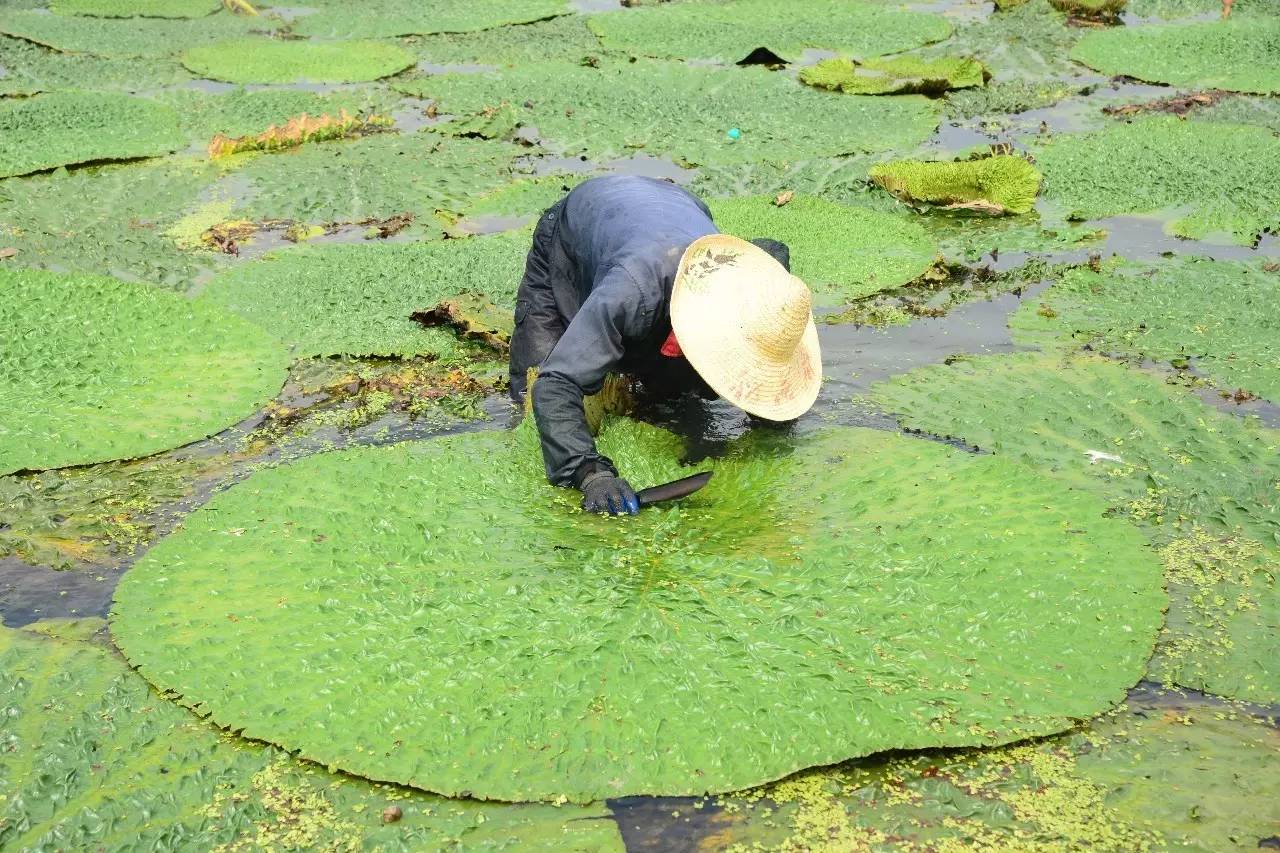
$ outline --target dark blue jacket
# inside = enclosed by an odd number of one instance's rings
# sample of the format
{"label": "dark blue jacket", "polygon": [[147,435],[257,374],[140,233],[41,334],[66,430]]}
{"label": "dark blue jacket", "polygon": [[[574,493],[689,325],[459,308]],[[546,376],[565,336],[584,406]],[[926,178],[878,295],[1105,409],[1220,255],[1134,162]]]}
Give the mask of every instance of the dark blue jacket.
{"label": "dark blue jacket", "polygon": [[599,392],[607,373],[625,373],[655,385],[682,385],[698,391],[707,391],[685,359],[661,355],[660,350],[671,331],[669,309],[674,277],[684,250],[697,238],[718,231],[704,202],[674,184],[645,177],[607,176],[588,180],[574,189],[548,215],[553,217],[545,285],[551,289],[555,305],[546,322],[562,332],[542,364],[532,394],[547,475],[554,484],[576,485],[580,469],[587,462],[613,466],[599,454],[586,424],[583,396]]}

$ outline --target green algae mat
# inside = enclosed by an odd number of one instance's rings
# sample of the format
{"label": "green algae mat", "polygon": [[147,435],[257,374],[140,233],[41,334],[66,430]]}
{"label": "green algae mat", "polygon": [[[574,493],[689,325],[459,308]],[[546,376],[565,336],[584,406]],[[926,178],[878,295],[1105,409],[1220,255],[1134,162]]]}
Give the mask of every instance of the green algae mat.
{"label": "green algae mat", "polygon": [[[74,849],[327,850],[371,849],[401,851],[454,848],[571,851],[622,850],[617,828],[603,807],[506,806],[444,800],[407,789],[364,781],[292,760],[282,752],[228,736],[157,695],[109,649],[69,638],[92,630],[100,619],[83,626],[36,622],[29,632],[0,627],[0,710],[4,715],[4,749],[0,751],[0,845],[9,851]],[[386,809],[399,809],[400,819],[384,823]]]}
{"label": "green algae mat", "polygon": [[1177,86],[1216,89],[1262,94],[1280,94],[1280,18],[1248,17],[1215,22],[1116,28],[1096,31],[1085,36],[1071,52],[1072,58],[1104,73]]}
{"label": "green algae mat", "polygon": [[262,38],[245,38],[193,48],[183,55],[182,62],[192,72],[202,77],[233,83],[342,83],[371,81],[398,73],[413,65],[415,61],[410,51],[392,43],[372,41],[286,41]]}
{"label": "green algae mat", "polygon": [[446,74],[395,83],[397,89],[411,95],[438,99],[441,111],[465,117],[509,103],[515,107],[520,124],[535,127],[547,146],[558,153],[604,159],[645,151],[691,164],[744,163],[763,160],[782,161],[914,146],[932,134],[940,118],[937,104],[922,96],[879,97],[839,96],[819,91],[762,68],[715,68],[641,59],[635,63],[599,62],[597,66],[552,62],[528,64],[484,74]]}
{"label": "green algae mat", "polygon": [[1170,598],[1170,613],[1152,665],[1153,676],[1228,697],[1273,703],[1280,700],[1280,634],[1275,628],[1280,611],[1276,569],[1280,559],[1280,433],[1211,410],[1188,392],[1170,386],[1155,376],[1097,357],[1031,353],[964,359],[950,365],[919,369],[873,388],[873,400],[899,416],[906,427],[954,437],[1036,469],[1070,487],[1096,493],[1110,504],[1113,512],[1142,526],[1162,549]]}
{"label": "green algae mat", "polygon": [[1122,214],[1172,212],[1175,217],[1165,228],[1173,235],[1251,245],[1263,231],[1280,227],[1280,138],[1263,127],[1188,121],[1169,116],[1157,116],[1120,124],[1093,133],[1060,136],[1033,149],[1038,165],[1045,175],[1044,197],[1069,219],[1090,219]]}
{"label": "green algae mat", "polygon": [[1184,257],[1150,264],[1116,263],[1098,272],[1087,268],[1071,269],[1043,295],[1039,303],[1025,305],[1010,322],[1021,336],[1044,346],[1053,336],[1074,345],[1087,343],[1102,351],[1164,362],[1190,362],[1227,392],[1242,390],[1273,401],[1280,400],[1280,271],[1268,271],[1263,263],[1228,262]]}
{"label": "green algae mat", "polygon": [[64,165],[106,160],[123,160],[161,155],[182,147],[177,115],[172,109],[150,100],[116,93],[64,91],[26,98],[0,100],[0,178],[28,173]]}
{"label": "green algae mat", "polygon": [[316,11],[301,18],[292,29],[298,35],[341,38],[371,38],[479,31],[511,24],[524,24],[560,15],[568,11],[567,0],[432,0],[431,4],[414,0],[379,0],[355,4],[338,0],[320,0],[307,4]]}
{"label": "green algae mat", "polygon": [[784,15],[773,0],[741,0],[734,2],[661,4],[589,17],[588,23],[607,49],[646,56],[737,62],[763,46],[787,61],[799,60],[806,49],[834,50],[861,58],[898,52],[947,38],[952,29],[944,17],[898,9],[888,4],[852,2],[840,0],[791,0]]}
{"label": "green algae mat", "polygon": [[792,272],[801,278],[820,296],[847,300],[908,283],[930,271],[939,259],[939,250],[921,226],[905,216],[881,213],[812,196],[796,196],[780,206],[773,195],[711,200],[709,207],[720,230],[747,239],[765,237],[782,241],[789,245]]}
{"label": "green algae mat", "polygon": [[[325,454],[258,474],[216,497],[134,566],[117,591],[112,630],[118,644],[146,678],[219,724],[353,773],[445,793],[508,800],[590,800],[630,794],[698,794],[762,782],[811,766],[892,748],[997,743],[1061,729],[1118,701],[1141,672],[1161,617],[1160,567],[1132,526],[1103,517],[1104,504],[1005,461],[873,430],[831,429],[789,453],[745,446],[714,464],[716,478],[692,500],[623,521],[582,514],[572,493],[545,484],[530,423],[519,430]],[[630,421],[613,421],[601,436],[602,447],[636,483],[657,483],[682,474],[675,437]]]}
{"label": "green algae mat", "polygon": [[465,291],[476,292],[497,303],[512,306],[530,243],[527,235],[518,233],[416,244],[304,246],[274,253],[254,263],[242,265],[214,279],[199,299],[240,315],[286,343],[296,355],[433,355],[448,359],[463,356],[468,350],[450,330],[437,327],[426,328],[409,318],[412,313],[431,309],[442,300]]}
{"label": "green algae mat", "polygon": [[284,350],[258,328],[211,305],[195,303],[160,289],[94,276],[65,276],[39,271],[0,269],[0,326],[6,330],[0,352],[0,472],[58,467],[147,455],[206,437],[252,414],[280,389],[287,361]]}

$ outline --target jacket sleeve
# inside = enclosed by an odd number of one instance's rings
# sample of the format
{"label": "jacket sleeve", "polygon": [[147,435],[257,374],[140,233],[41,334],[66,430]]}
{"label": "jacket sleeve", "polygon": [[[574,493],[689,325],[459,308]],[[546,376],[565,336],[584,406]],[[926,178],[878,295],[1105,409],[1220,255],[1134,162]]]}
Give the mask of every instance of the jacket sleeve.
{"label": "jacket sleeve", "polygon": [[576,486],[575,474],[586,461],[599,461],[611,468],[613,464],[599,455],[586,420],[583,397],[600,391],[606,376],[623,358],[626,340],[641,337],[652,321],[653,308],[633,279],[623,268],[616,266],[608,270],[589,295],[542,366],[532,392],[533,411],[538,427],[547,477],[554,485]]}

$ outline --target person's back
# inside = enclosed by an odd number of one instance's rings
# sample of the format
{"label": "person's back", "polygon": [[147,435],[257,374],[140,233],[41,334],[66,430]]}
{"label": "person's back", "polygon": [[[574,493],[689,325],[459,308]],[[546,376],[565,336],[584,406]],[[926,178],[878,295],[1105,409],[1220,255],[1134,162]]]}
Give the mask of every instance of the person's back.
{"label": "person's back", "polygon": [[[628,373],[672,393],[690,390],[720,395],[761,415],[798,413],[811,406],[821,380],[808,289],[790,274],[786,246],[763,239],[754,245],[719,233],[705,204],[678,186],[648,177],[610,176],[587,180],[543,214],[535,230],[517,300],[510,369],[512,398],[523,399],[528,368],[540,368],[531,395],[549,481],[583,490],[585,508],[593,511],[636,512],[636,496],[610,460],[598,453],[584,414],[583,397],[600,391],[607,373]],[[694,341],[693,355],[687,359],[673,328],[673,302],[682,281],[686,283],[686,304],[699,306],[683,313],[686,323],[679,335]]]}

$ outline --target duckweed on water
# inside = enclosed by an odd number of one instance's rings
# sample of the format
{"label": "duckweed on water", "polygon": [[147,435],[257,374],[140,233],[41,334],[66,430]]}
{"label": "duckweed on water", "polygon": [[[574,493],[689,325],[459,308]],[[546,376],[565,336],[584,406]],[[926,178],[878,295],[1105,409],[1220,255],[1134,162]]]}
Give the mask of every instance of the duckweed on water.
{"label": "duckweed on water", "polygon": [[[341,850],[370,848],[391,851],[455,848],[591,851],[621,850],[617,830],[604,807],[517,806],[446,800],[395,786],[372,783],[292,760],[282,752],[226,735],[158,695],[111,652],[96,645],[0,627],[0,707],[5,713],[4,749],[0,751],[0,845],[8,849],[159,848],[186,847],[207,850]],[[68,638],[84,633],[35,623],[35,631]],[[385,825],[381,812],[392,803],[401,809],[402,820]]]}
{"label": "duckweed on water", "polygon": [[1119,28],[1089,33],[1072,51],[1071,57],[1107,74],[1121,74],[1147,81],[1185,87],[1213,88],[1252,93],[1269,94],[1280,93],[1280,18],[1246,17],[1214,22]]}
{"label": "duckweed on water", "polygon": [[1032,149],[1045,176],[1045,196],[1069,219],[1090,219],[1128,213],[1148,213],[1176,210],[1178,215],[1165,229],[1178,236],[1200,238],[1217,236],[1246,245],[1253,243],[1262,231],[1280,227],[1280,137],[1261,127],[1182,120],[1171,116],[1150,116],[1092,133],[1057,137]]}
{"label": "duckweed on water", "polygon": [[[551,62],[525,64],[491,73],[437,75],[396,83],[396,88],[413,96],[437,98],[442,112],[470,116],[507,102],[517,106],[518,123],[535,127],[549,148],[565,155],[584,154],[593,159],[611,159],[646,148],[689,164],[739,164],[763,160],[780,161],[863,152],[882,151],[923,141],[936,127],[939,114],[936,104],[921,96],[882,98],[849,96],[838,99],[763,68],[718,68],[648,60],[632,62],[602,61],[596,66]],[[731,126],[741,129],[737,140],[725,133]]]}
{"label": "duckweed on water", "polygon": [[1026,305],[1010,321],[1020,336],[1046,346],[1055,338],[1069,345],[1090,344],[1101,351],[1137,358],[1184,364],[1193,359],[1196,367],[1229,393],[1241,388],[1272,401],[1280,399],[1280,271],[1268,271],[1264,263],[1183,258],[1150,263],[1112,263],[1098,271],[1087,268],[1072,269],[1035,304]]}
{"label": "duckweed on water", "polygon": [[248,34],[273,30],[280,25],[280,21],[264,16],[237,16],[224,11],[200,19],[129,19],[58,15],[36,10],[0,10],[0,32],[21,38],[59,50],[115,58],[158,58],[172,56],[194,47]]}
{"label": "duckweed on water", "polygon": [[210,304],[194,302],[152,287],[92,276],[62,276],[44,272],[0,269],[0,326],[8,330],[0,345],[0,474],[25,469],[42,469],[147,455],[210,435],[250,415],[280,389],[288,356],[264,331]]}
{"label": "duckweed on water", "polygon": [[371,41],[334,41],[282,40],[262,38],[245,38],[196,47],[183,54],[182,63],[198,76],[234,83],[360,82],[374,80],[401,72],[415,63],[410,51],[392,43]]}
{"label": "duckweed on water", "polygon": [[0,100],[0,177],[19,175],[64,165],[104,160],[118,160],[157,156],[181,147],[177,114],[172,110],[150,100],[112,93],[65,91],[12,100]]}
{"label": "duckweed on water", "polygon": [[203,18],[221,9],[223,5],[217,0],[54,0],[50,7],[54,13],[66,15],[80,15],[109,18],[133,18],[137,17],[156,18]]}
{"label": "duckweed on water", "polygon": [[779,15],[778,6],[770,0],[741,0],[735,3],[680,3],[625,10],[591,17],[587,23],[609,50],[630,52],[634,55],[709,60],[733,64],[762,46],[786,60],[795,61],[806,48],[835,50],[861,58],[894,53],[944,39],[950,34],[950,24],[939,16],[897,9],[887,5],[836,0],[792,0],[785,15]]}
{"label": "duckweed on water", "polygon": [[918,224],[902,215],[880,213],[811,196],[796,196],[779,206],[774,195],[712,200],[709,204],[718,227],[724,232],[747,239],[763,237],[784,241],[790,247],[792,272],[814,288],[818,297],[839,302],[907,283],[933,270],[940,254],[937,247]]}
{"label": "duckweed on water", "polygon": [[[787,456],[745,447],[719,463],[710,485],[681,505],[620,521],[582,515],[572,495],[545,484],[530,424],[513,434],[481,433],[429,442],[326,454],[258,474],[215,498],[139,562],[119,586],[112,631],[143,674],[222,724],[363,775],[487,798],[583,800],[634,793],[684,794],[726,789],[887,747],[989,743],[1055,730],[1107,706],[1138,676],[1159,622],[1159,567],[1125,523],[1104,519],[1095,500],[1051,487],[1017,466],[871,430],[832,430]],[[680,477],[674,436],[617,420],[602,434],[602,448],[639,484]]]}

